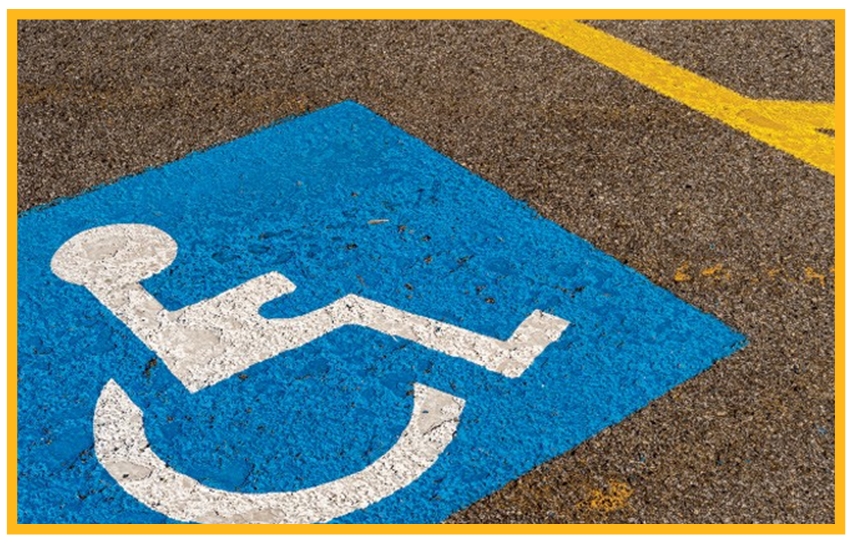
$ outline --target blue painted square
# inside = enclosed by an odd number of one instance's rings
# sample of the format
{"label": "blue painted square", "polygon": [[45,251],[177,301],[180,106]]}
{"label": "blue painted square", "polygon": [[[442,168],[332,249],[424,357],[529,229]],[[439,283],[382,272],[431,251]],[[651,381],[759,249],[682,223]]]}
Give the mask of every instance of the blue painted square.
{"label": "blue painted square", "polygon": [[[214,148],[26,214],[18,219],[18,519],[20,523],[154,523],[171,521],[130,497],[100,465],[93,453],[92,420],[96,398],[107,381],[114,378],[145,413],[145,429],[155,452],[171,466],[211,487],[245,493],[299,490],[342,477],[368,466],[392,446],[410,417],[414,381],[466,399],[456,436],[434,465],[410,486],[364,509],[339,518],[340,522],[436,523],[625,417],[744,345],[743,336],[684,302],[359,105],[347,102],[267,128]],[[170,310],[210,298],[259,275],[278,270],[298,285],[296,291],[262,307],[264,317],[292,317],[315,310],[347,294],[355,294],[503,340],[536,308],[570,321],[571,325],[519,378],[511,379],[465,361],[360,327],[344,327],[298,349],[277,356],[191,395],[139,339],[82,287],[63,282],[50,271],[51,257],[66,240],[86,229],[116,223],[148,223],[170,234],[180,247],[174,264],[142,284]]]}

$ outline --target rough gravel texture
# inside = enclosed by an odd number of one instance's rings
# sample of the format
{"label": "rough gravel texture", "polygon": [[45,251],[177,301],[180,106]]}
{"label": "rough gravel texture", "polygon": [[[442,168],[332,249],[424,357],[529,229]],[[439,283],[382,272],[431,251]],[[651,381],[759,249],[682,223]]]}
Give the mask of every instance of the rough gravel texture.
{"label": "rough gravel texture", "polygon": [[[275,120],[353,98],[669,290],[747,335],[751,345],[615,426],[450,518],[454,523],[660,522],[696,523],[749,522],[830,523],[834,515],[834,178],[668,99],[510,22],[42,22],[19,24],[19,212],[243,135]],[[795,22],[595,22],[598,26],[748,95],[763,98],[833,100],[833,23]]]}

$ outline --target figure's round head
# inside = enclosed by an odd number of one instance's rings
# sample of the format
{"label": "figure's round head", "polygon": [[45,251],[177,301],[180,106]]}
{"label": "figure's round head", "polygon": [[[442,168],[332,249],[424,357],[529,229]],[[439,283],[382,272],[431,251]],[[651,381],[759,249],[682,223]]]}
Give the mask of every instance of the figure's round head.
{"label": "figure's round head", "polygon": [[51,261],[51,268],[56,275],[67,282],[85,286],[102,283],[125,285],[141,281],[161,271],[173,262],[177,254],[177,244],[167,233],[155,227],[144,224],[113,224],[83,231],[65,242],[54,255]]}

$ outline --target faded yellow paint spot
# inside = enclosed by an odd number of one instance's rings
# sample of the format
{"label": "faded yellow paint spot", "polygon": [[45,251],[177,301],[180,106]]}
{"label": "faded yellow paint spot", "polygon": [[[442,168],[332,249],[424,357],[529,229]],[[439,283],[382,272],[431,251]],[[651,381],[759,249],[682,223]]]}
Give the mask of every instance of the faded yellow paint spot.
{"label": "faded yellow paint spot", "polygon": [[675,282],[687,282],[693,279],[689,273],[689,262],[685,262],[676,270],[673,278]]}
{"label": "faded yellow paint spot", "polygon": [[805,279],[809,281],[810,280],[817,280],[823,288],[826,286],[826,275],[820,273],[816,271],[809,267],[805,267]]}
{"label": "faded yellow paint spot", "polygon": [[770,269],[766,272],[770,278],[770,279],[774,279],[783,271],[779,268],[774,268],[776,269]]}
{"label": "faded yellow paint spot", "polygon": [[707,79],[666,61],[645,50],[577,21],[559,20],[523,20],[516,23],[555,41],[661,94],[726,124],[824,171],[835,174],[834,138],[818,130],[834,130],[834,104],[829,103],[762,100],[746,97]]}
{"label": "faded yellow paint spot", "polygon": [[702,270],[701,273],[702,276],[714,276],[718,274],[722,271],[722,264],[716,264],[716,265]]}
{"label": "faded yellow paint spot", "polygon": [[582,505],[584,504],[593,510],[607,513],[624,508],[633,493],[633,489],[628,483],[615,480],[609,480],[608,485],[605,489],[594,489],[590,491],[585,501],[577,504]]}
{"label": "faded yellow paint spot", "polygon": [[701,271],[701,275],[705,277],[710,277],[714,279],[723,279],[730,280],[731,276],[730,271],[726,271],[721,264],[717,264],[711,267],[706,268]]}

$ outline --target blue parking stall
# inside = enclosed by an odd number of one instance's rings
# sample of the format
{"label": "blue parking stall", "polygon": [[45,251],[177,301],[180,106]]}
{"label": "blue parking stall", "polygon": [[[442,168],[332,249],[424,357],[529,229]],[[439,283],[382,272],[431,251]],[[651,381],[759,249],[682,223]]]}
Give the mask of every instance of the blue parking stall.
{"label": "blue parking stall", "polygon": [[[358,103],[348,101],[299,117],[287,119],[238,139],[24,214],[18,218],[18,522],[23,523],[307,522],[368,523],[437,523],[546,461],[568,451],[746,345],[746,338],[716,318],[690,305]],[[91,269],[135,248],[128,242],[148,241],[131,258],[165,265],[132,288],[119,266]],[[276,295],[248,312],[242,307],[257,282]],[[215,339],[193,334],[206,318],[216,319]],[[133,440],[144,446],[144,454],[114,455]],[[231,324],[236,330],[267,324],[271,333],[222,331]],[[231,299],[219,297],[248,282],[250,288]],[[143,431],[135,429],[135,410],[142,416]]]}

